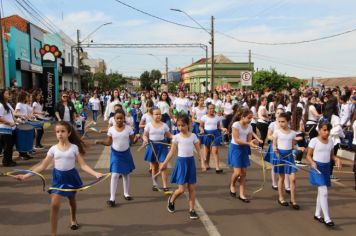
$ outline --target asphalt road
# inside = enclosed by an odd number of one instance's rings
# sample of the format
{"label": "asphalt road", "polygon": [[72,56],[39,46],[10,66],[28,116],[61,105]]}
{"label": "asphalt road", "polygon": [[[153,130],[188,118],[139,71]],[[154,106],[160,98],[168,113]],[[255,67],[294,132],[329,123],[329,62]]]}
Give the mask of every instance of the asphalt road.
{"label": "asphalt road", "polygon": [[[302,209],[298,211],[277,204],[277,192],[271,189],[269,170],[267,174],[267,181],[263,190],[255,195],[249,205],[230,197],[228,188],[231,172],[226,166],[223,174],[217,175],[214,170],[204,174],[198,170],[197,198],[198,212],[201,220],[190,220],[188,216],[188,204],[186,196],[182,195],[176,202],[176,211],[173,215],[166,210],[167,196],[151,190],[151,182],[147,163],[143,161],[143,151],[138,151],[139,144],[132,147],[136,169],[131,176],[131,194],[135,199],[131,201],[123,200],[122,183],[120,179],[117,197],[118,206],[114,208],[107,208],[106,203],[109,197],[109,180],[85,191],[78,193],[78,221],[82,227],[77,231],[69,230],[69,209],[66,199],[62,199],[58,230],[58,235],[157,235],[302,235],[355,235],[356,229],[356,193],[353,188],[353,175],[349,173],[339,173],[335,174],[341,179],[337,183],[333,182],[329,192],[330,215],[337,225],[333,230],[313,220],[317,190],[309,185],[307,172],[299,171],[297,175],[297,200]],[[50,198],[48,194],[42,191],[41,182],[38,178],[34,177],[24,182],[19,182],[9,177],[0,177],[0,235],[49,235],[50,230],[49,221],[49,210]],[[90,145],[85,158],[89,165],[104,173],[108,171],[109,148]],[[248,194],[259,188],[263,182],[258,153],[252,153],[253,162],[247,173],[247,184]],[[45,157],[46,150],[36,152],[34,160],[24,161],[18,161],[19,168],[28,169]],[[52,127],[45,131],[44,143],[47,148],[53,145],[56,141]],[[88,143],[100,137],[105,137],[105,134],[89,133]],[[93,178],[80,171],[84,183],[91,182]],[[220,153],[222,159],[226,164],[227,148],[223,147]],[[51,169],[44,171],[45,176],[49,181],[51,177]],[[351,166],[347,162],[342,171],[351,171]],[[0,167],[2,172],[10,171],[13,169]],[[104,127],[103,122],[99,122],[97,127]]]}

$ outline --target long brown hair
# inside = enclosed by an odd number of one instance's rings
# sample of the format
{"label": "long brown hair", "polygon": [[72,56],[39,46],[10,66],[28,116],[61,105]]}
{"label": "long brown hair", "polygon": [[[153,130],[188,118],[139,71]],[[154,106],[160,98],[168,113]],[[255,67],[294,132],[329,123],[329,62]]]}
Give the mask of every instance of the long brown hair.
{"label": "long brown hair", "polygon": [[64,126],[66,129],[70,134],[68,138],[69,142],[78,146],[79,152],[80,154],[84,155],[85,153],[85,148],[86,146],[84,142],[82,141],[77,132],[72,125],[67,122],[63,121],[60,121],[56,123],[56,126]]}

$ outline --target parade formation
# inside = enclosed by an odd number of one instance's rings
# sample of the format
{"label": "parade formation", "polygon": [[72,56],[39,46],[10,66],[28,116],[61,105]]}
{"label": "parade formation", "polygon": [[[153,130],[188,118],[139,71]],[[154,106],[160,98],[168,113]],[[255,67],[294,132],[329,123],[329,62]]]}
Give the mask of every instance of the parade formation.
{"label": "parade formation", "polygon": [[[0,235],[207,235],[211,236],[230,235],[353,235],[356,231],[355,201],[356,185],[356,89],[355,78],[349,80],[333,79],[338,83],[325,85],[322,80],[309,80],[278,73],[276,69],[259,69],[251,59],[253,55],[258,59],[268,57],[248,52],[248,62],[236,63],[223,55],[215,55],[215,34],[243,43],[261,46],[298,45],[342,36],[355,30],[308,40],[279,42],[272,43],[237,39],[214,28],[215,17],[211,16],[211,29],[208,30],[191,16],[199,13],[172,8],[174,12],[183,13],[199,27],[195,27],[160,17],[122,1],[112,1],[123,8],[168,24],[209,33],[209,44],[195,43],[142,43],[96,43],[90,37],[104,26],[114,24],[110,21],[102,24],[86,37],[82,37],[78,29],[76,43],[45,16],[28,0],[7,3],[37,19],[43,26],[37,26],[16,14],[4,17],[2,0],[0,11],[1,70],[0,85],[0,152],[2,159],[0,174]],[[141,76],[125,76],[117,72],[107,72],[107,66],[123,54],[118,54],[109,62],[89,56],[89,50],[120,48],[146,50],[171,49],[189,52],[195,48],[205,50],[205,58],[193,59],[191,64],[169,72],[167,55],[164,74],[156,69],[141,71]],[[264,9],[260,14],[286,3],[280,0],[277,5]],[[130,23],[131,30],[142,23]],[[155,54],[148,55],[160,61]],[[208,47],[212,50],[208,59]]]}

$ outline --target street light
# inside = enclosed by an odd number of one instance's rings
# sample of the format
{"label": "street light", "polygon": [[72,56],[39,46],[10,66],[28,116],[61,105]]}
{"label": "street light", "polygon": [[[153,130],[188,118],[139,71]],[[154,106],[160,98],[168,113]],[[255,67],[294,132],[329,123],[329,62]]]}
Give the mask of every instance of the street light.
{"label": "street light", "polygon": [[99,26],[84,38],[81,42],[84,42],[86,40],[101,28],[108,25],[112,24],[112,22],[108,22],[103,24],[102,24]]}
{"label": "street light", "polygon": [[108,25],[112,24],[112,22],[108,22],[103,24],[102,24],[99,26],[94,30],[86,37],[81,41],[80,40],[80,31],[81,30],[77,29],[77,45],[75,46],[71,46],[71,52],[72,58],[71,62],[72,70],[72,90],[74,86],[74,64],[73,47],[75,47],[77,48],[77,52],[78,60],[77,58],[78,68],[78,85],[79,87],[80,79],[80,46],[81,42],[83,42],[96,32],[101,28]]}
{"label": "street light", "polygon": [[[172,8],[169,10],[179,12],[184,14],[190,19],[197,24],[197,25],[211,36],[211,41],[209,42],[211,45],[211,88],[214,89],[214,18],[212,15],[211,20],[211,31],[210,31],[203,26],[191,16],[186,12],[180,9],[176,9]],[[206,80],[205,82],[206,94],[208,91],[208,76],[206,71]],[[207,71],[207,61],[206,63],[206,69]]]}

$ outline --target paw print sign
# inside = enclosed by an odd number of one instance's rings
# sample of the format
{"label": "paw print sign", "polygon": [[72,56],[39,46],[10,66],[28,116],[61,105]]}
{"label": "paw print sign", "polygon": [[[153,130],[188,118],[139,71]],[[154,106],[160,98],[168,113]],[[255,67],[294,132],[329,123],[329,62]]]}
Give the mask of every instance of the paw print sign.
{"label": "paw print sign", "polygon": [[56,59],[61,57],[61,53],[57,47],[58,46],[45,44],[40,50],[40,53],[42,56],[43,61],[47,61],[54,62],[56,61]]}

